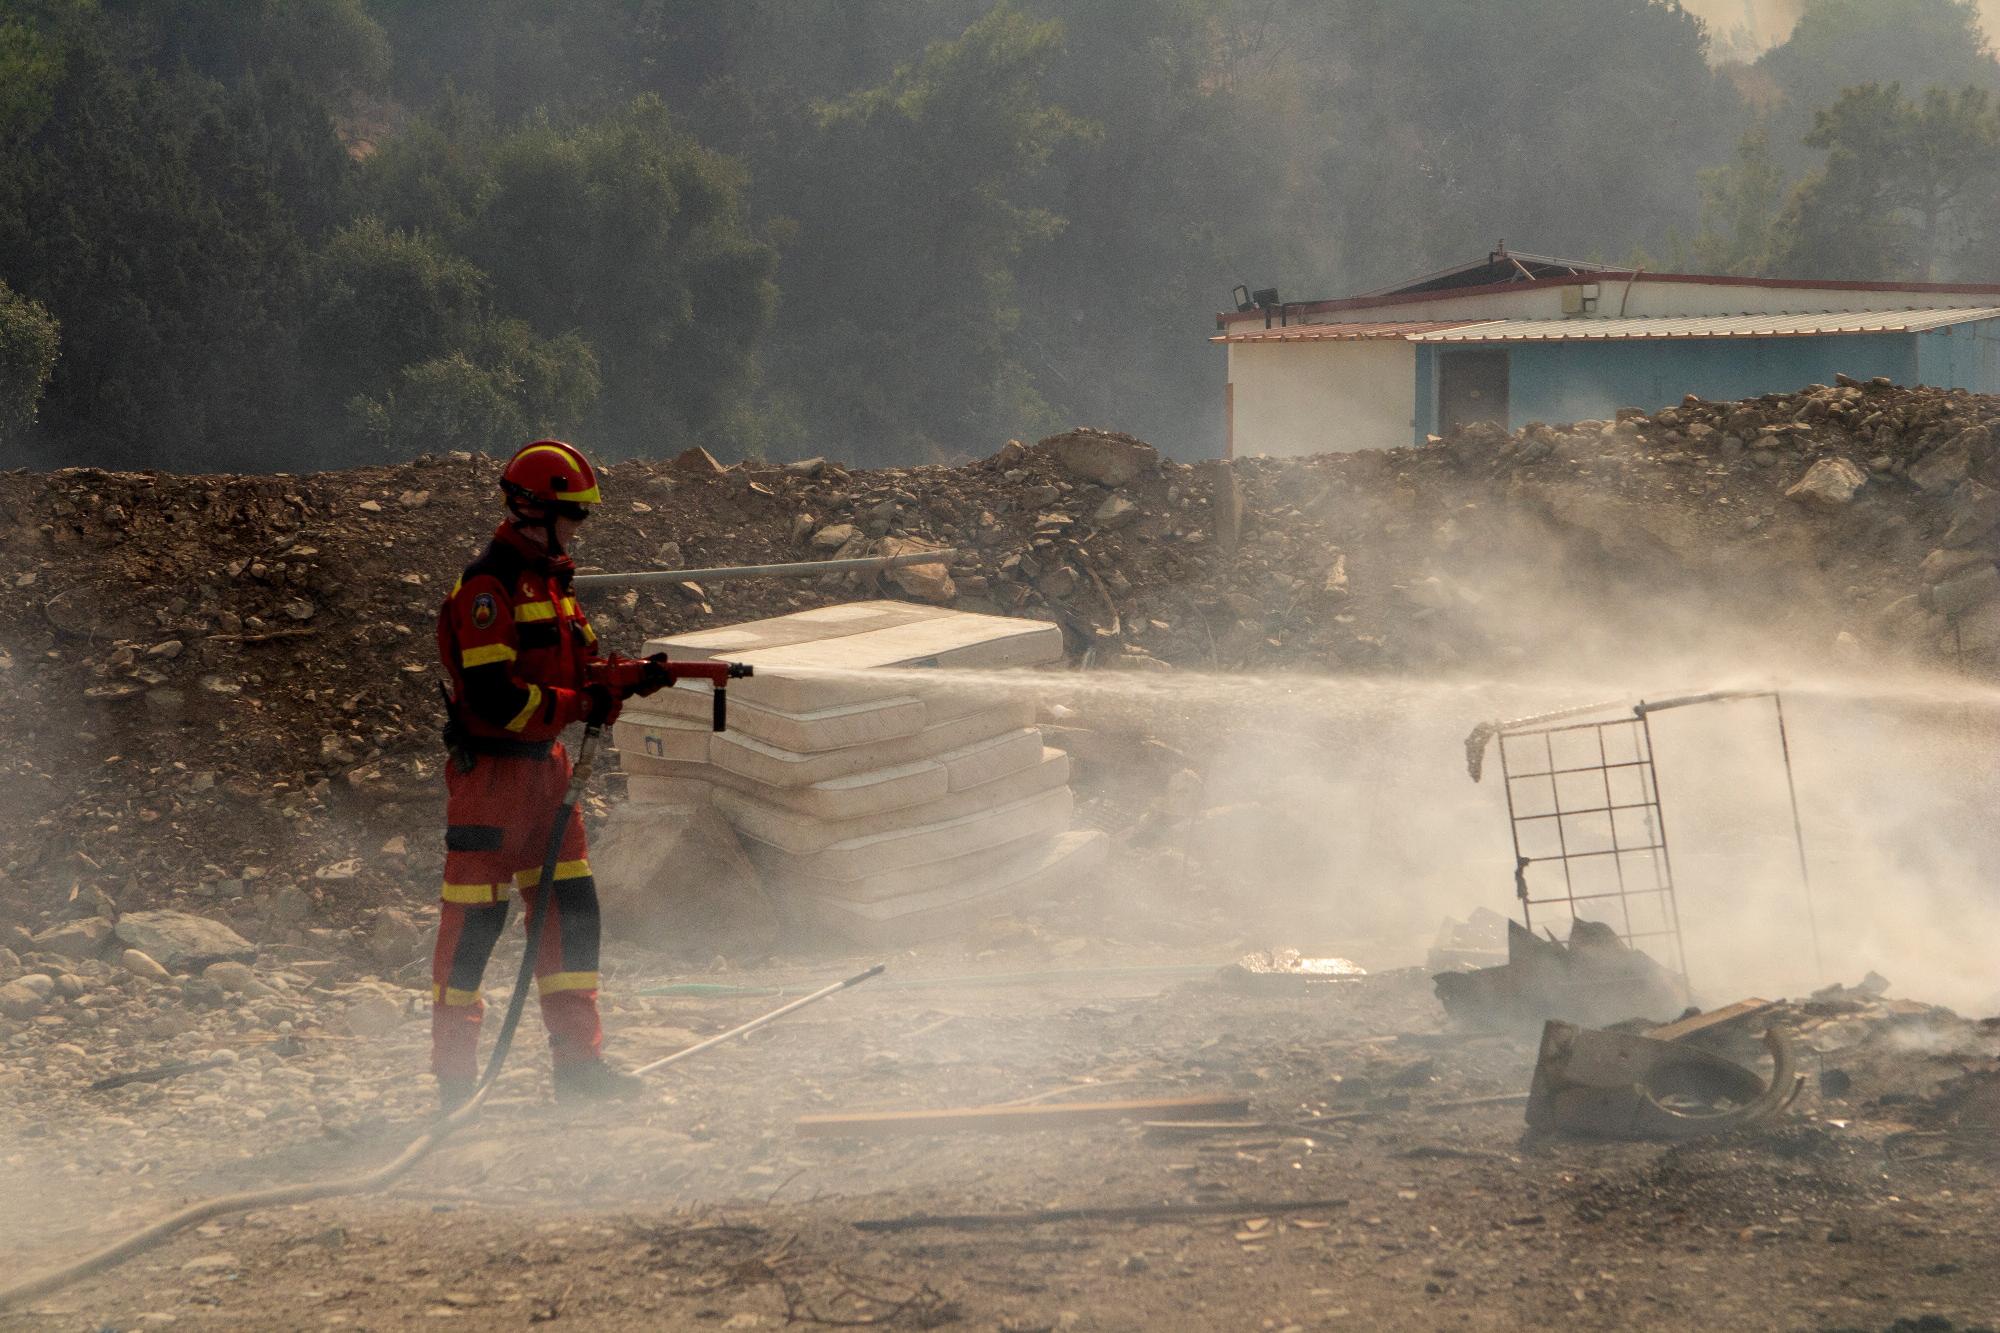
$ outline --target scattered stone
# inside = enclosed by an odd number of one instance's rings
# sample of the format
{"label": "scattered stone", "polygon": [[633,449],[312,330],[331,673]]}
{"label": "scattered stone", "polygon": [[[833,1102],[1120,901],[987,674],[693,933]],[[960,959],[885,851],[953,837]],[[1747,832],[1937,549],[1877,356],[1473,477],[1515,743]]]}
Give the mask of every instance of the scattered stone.
{"label": "scattered stone", "polygon": [[693,445],[674,458],[670,464],[675,470],[700,475],[717,476],[725,473],[728,469],[703,447]]}
{"label": "scattered stone", "polygon": [[826,551],[836,551],[861,536],[860,530],[852,524],[834,524],[822,528],[812,536],[811,545],[816,549]]}
{"label": "scattered stone", "polygon": [[1930,589],[1931,609],[1943,615],[1958,615],[2000,597],[2000,569],[1990,562],[1952,576]]}
{"label": "scattered stone", "polygon": [[120,956],[121,963],[127,972],[144,979],[156,981],[166,981],[171,979],[171,974],[150,956],[141,950],[128,948]]}
{"label": "scattered stone", "polygon": [[113,934],[121,942],[152,957],[172,973],[186,973],[218,960],[250,961],[256,956],[255,946],[228,927],[216,921],[175,910],[164,909],[126,913],[117,923]]}
{"label": "scattered stone", "polygon": [[1950,521],[1942,542],[1948,547],[1967,547],[1983,539],[2000,527],[2000,491],[1986,486],[1975,480],[1967,479],[1953,491],[1947,511]]}
{"label": "scattered stone", "polygon": [[[942,562],[902,566],[886,571],[887,578],[905,594],[917,600],[941,605],[948,604],[956,598],[957,591],[947,564]],[[942,548],[921,541],[891,537],[882,539],[879,554],[890,557],[934,551]]]}
{"label": "scattered stone", "polygon": [[1967,568],[1982,563],[1991,563],[1992,555],[1976,550],[1950,550],[1941,548],[1935,549],[1926,556],[1920,567],[1919,573],[1925,583],[1934,585]]}
{"label": "scattered stone", "polygon": [[31,948],[35,951],[54,954],[74,960],[98,957],[113,935],[113,924],[107,917],[95,916],[62,923],[45,929],[32,937]]}
{"label": "scattered stone", "polygon": [[269,909],[270,920],[282,924],[294,924],[311,917],[315,905],[310,894],[296,885],[288,885],[274,894]]}
{"label": "scattered stone", "polygon": [[1867,473],[1846,458],[1830,458],[1814,463],[1802,479],[1785,492],[1785,497],[1813,507],[1836,508],[1849,504],[1857,492],[1867,481]]}
{"label": "scattered stone", "polygon": [[1926,492],[1941,494],[1949,492],[1966,480],[1971,466],[1971,459],[1967,451],[1954,445],[1935,450],[1909,468],[1908,475],[1910,481]]}
{"label": "scattered stone", "polygon": [[1154,447],[1129,435],[1083,428],[1042,439],[1036,448],[1051,455],[1063,469],[1075,477],[1109,487],[1123,486],[1141,474],[1159,466],[1159,455]]}
{"label": "scattered stone", "polygon": [[370,928],[367,945],[370,956],[381,966],[386,968],[401,967],[417,956],[426,940],[426,930],[408,910],[386,906],[378,911]]}
{"label": "scattered stone", "polygon": [[348,1004],[341,1016],[347,1032],[358,1037],[369,1038],[383,1036],[400,1024],[404,1016],[402,1006],[383,995],[370,993],[359,996]]}
{"label": "scattered stone", "polygon": [[1126,526],[1140,515],[1139,506],[1122,495],[1111,495],[1093,513],[1091,521],[1097,527],[1115,530]]}
{"label": "scattered stone", "polygon": [[50,1001],[55,991],[55,981],[46,975],[31,973],[0,985],[0,1014],[17,1019],[31,1018],[42,1011]]}
{"label": "scattered stone", "polygon": [[201,978],[220,988],[224,993],[243,993],[249,991],[256,982],[255,970],[246,963],[238,961],[222,961],[209,964],[201,973]]}

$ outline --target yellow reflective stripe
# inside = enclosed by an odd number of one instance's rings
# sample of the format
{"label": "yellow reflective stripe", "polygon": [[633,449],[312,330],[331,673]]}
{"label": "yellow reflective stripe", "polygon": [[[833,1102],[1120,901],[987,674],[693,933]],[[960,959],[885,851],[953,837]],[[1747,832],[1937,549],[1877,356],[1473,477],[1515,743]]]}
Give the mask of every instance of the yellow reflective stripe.
{"label": "yellow reflective stripe", "polygon": [[562,598],[561,606],[565,612],[573,616],[582,615],[576,598],[572,596]]}
{"label": "yellow reflective stripe", "polygon": [[[555,870],[554,879],[560,881],[589,877],[592,873],[587,858],[558,862]],[[532,888],[539,884],[541,873],[540,868],[517,872],[514,883],[521,888]]]}
{"label": "yellow reflective stripe", "polygon": [[512,607],[513,618],[518,622],[535,622],[555,619],[556,613],[555,603],[548,601],[518,603]]}
{"label": "yellow reflective stripe", "polygon": [[448,1007],[466,1007],[481,1002],[482,996],[478,990],[462,990],[434,984],[433,993],[433,1002]]}
{"label": "yellow reflective stripe", "polygon": [[519,731],[523,729],[534,713],[541,705],[543,694],[541,687],[531,684],[526,687],[528,692],[527,702],[518,714],[506,724],[506,730]]}
{"label": "yellow reflective stripe", "polygon": [[517,651],[509,645],[496,643],[465,650],[461,655],[461,664],[467,668],[516,660]]}
{"label": "yellow reflective stripe", "polygon": [[486,904],[506,900],[508,887],[505,883],[491,884],[457,884],[446,882],[442,888],[442,897],[445,902],[467,904]]}
{"label": "yellow reflective stripe", "polygon": [[463,585],[463,577],[461,576],[455,580],[451,590],[450,596],[455,597]]}
{"label": "yellow reflective stripe", "polygon": [[597,642],[597,637],[594,631],[587,622],[582,621],[578,621],[577,624],[587,642],[593,644]]}
{"label": "yellow reflective stripe", "polygon": [[[521,450],[517,458],[539,453],[554,453],[573,466],[581,465],[581,455],[572,449],[560,448],[554,445],[539,445]],[[580,504],[601,503],[601,495],[598,487],[594,485],[587,490],[578,492],[562,492],[559,497],[564,502]]]}
{"label": "yellow reflective stripe", "polygon": [[580,972],[553,973],[537,979],[538,992],[543,995],[571,990],[594,989],[599,988],[599,973],[594,971]]}

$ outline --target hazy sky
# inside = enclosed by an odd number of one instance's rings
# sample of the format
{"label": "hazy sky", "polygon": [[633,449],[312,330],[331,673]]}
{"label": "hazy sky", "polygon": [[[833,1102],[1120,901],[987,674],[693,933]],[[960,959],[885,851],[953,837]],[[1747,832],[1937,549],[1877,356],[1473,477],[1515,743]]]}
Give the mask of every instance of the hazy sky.
{"label": "hazy sky", "polygon": [[[1705,20],[1718,35],[1726,36],[1739,28],[1748,27],[1761,45],[1768,46],[1783,40],[1789,33],[1805,4],[1805,0],[1683,0],[1684,7]],[[2000,32],[2000,0],[1978,0],[1985,27],[1990,37]]]}

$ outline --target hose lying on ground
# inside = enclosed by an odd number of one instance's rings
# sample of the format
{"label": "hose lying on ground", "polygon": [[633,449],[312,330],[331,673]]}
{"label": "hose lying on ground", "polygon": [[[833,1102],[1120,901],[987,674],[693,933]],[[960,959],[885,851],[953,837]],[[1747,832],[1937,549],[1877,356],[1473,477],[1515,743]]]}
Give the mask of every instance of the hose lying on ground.
{"label": "hose lying on ground", "polygon": [[[556,818],[538,892],[529,909],[526,950],[506,1016],[476,1090],[466,1102],[440,1119],[388,1163],[360,1175],[319,1182],[290,1184],[220,1196],[193,1204],[64,1267],[0,1289],[0,1311],[4,1311],[104,1271],[163,1242],[183,1230],[222,1215],[376,1191],[405,1174],[449,1136],[477,1116],[510,1049],[532,975],[535,946],[564,829],[589,774],[591,754],[599,729],[592,725],[581,743],[574,776]],[[804,1005],[880,974],[879,965],[644,1068],[655,1069],[753,1030]]]}

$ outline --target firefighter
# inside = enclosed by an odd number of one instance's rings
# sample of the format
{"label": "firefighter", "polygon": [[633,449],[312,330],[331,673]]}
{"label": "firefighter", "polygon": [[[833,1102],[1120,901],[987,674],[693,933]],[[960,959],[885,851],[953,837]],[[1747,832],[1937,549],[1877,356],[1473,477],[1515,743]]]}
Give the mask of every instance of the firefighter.
{"label": "firefighter", "polygon": [[[554,814],[562,800],[572,768],[558,737],[565,727],[584,720],[609,725],[624,700],[673,683],[663,654],[644,661],[599,654],[596,636],[573,595],[569,544],[601,496],[594,471],[580,452],[565,442],[541,439],[518,450],[500,478],[508,513],[483,553],[466,568],[440,611],[437,638],[447,687],[446,855],[440,924],[433,958],[432,1067],[446,1111],[462,1104],[475,1091],[482,976],[517,891],[532,911]],[[551,1048],[558,1101],[630,1096],[641,1081],[604,1063],[598,1005],[599,910],[580,813],[571,813],[535,950],[534,971]]]}

